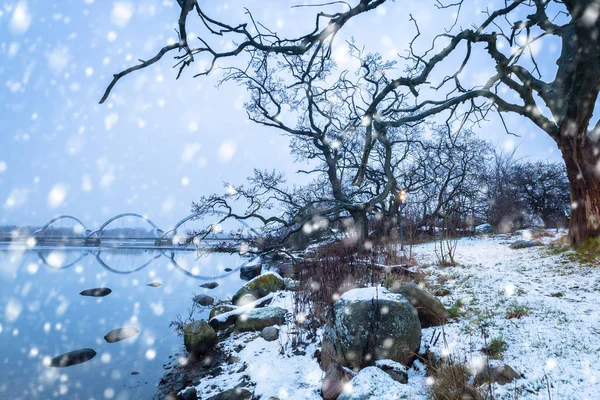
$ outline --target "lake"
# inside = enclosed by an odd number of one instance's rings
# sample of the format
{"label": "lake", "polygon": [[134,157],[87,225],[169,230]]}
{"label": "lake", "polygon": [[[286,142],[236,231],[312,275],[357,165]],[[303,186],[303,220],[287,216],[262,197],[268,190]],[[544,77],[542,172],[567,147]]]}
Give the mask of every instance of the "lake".
{"label": "lake", "polygon": [[[194,294],[208,294],[218,300],[230,297],[242,284],[238,269],[247,260],[237,255],[211,253],[200,256],[195,252],[152,249],[25,247],[3,245],[0,249],[0,362],[2,373],[0,384],[0,398],[12,399],[53,398],[84,399],[148,399],[156,393],[156,386],[165,371],[163,365],[172,360],[175,354],[184,355],[183,340],[169,325],[178,316],[187,317]],[[93,348],[98,354],[90,361],[64,368],[47,367],[49,359],[61,354],[84,348]],[[115,343],[107,343],[103,338],[110,330],[131,326],[140,330],[137,336]],[[101,298],[80,296],[82,290],[107,286],[113,293]],[[216,281],[220,285],[212,290],[199,287],[208,281]],[[194,315],[196,319],[207,317],[210,308],[203,308]],[[162,282],[160,287],[147,286],[154,282]]]}

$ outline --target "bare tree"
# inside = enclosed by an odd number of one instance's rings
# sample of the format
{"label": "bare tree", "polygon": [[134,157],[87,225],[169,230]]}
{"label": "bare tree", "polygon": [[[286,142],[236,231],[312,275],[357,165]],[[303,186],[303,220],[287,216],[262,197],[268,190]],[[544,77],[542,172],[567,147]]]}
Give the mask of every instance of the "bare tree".
{"label": "bare tree", "polygon": [[482,168],[480,178],[481,200],[484,204],[485,210],[485,220],[491,224],[501,232],[507,232],[522,227],[527,213],[527,206],[519,190],[514,184],[514,176],[515,170],[519,162],[515,157],[514,151],[508,153],[503,151],[496,150],[493,155],[490,161]]}
{"label": "bare tree", "polygon": [[[434,37],[432,46],[422,51],[416,50],[416,40],[411,41],[403,71],[390,71],[380,83],[378,93],[364,110],[363,116],[368,128],[378,132],[420,122],[430,116],[443,113],[449,120],[477,122],[492,112],[517,114],[528,119],[553,139],[562,153],[568,174],[572,207],[569,234],[573,242],[580,243],[587,238],[600,236],[600,185],[596,167],[600,154],[600,124],[592,125],[591,120],[600,88],[600,22],[598,18],[600,0],[515,0],[502,2],[500,7],[485,11],[482,21],[473,21],[472,28],[462,29],[457,23]],[[384,5],[393,6],[392,0],[357,0],[354,6],[344,2],[329,2],[322,5],[308,33],[296,38],[282,38],[258,22],[248,11],[248,21],[233,25],[208,16],[196,0],[179,0],[181,10],[178,21],[180,41],[164,47],[153,57],[115,75],[102,98],[103,103],[115,85],[122,77],[153,64],[173,50],[181,51],[175,56],[180,74],[199,57],[209,57],[208,69],[197,75],[206,75],[212,71],[217,61],[246,54],[251,62],[275,56],[282,60],[301,57],[307,71],[322,68],[321,55],[330,58],[332,44],[338,33],[347,23]],[[554,77],[542,77],[530,47],[548,37],[559,39],[562,47]],[[479,57],[486,57],[495,64],[495,71],[483,86],[467,86],[461,73]],[[193,11],[207,30],[199,39],[200,45],[193,48],[187,41],[186,20]],[[220,51],[209,44],[211,36],[227,37],[236,43],[232,50]],[[460,17],[467,0],[459,0],[446,4],[438,0],[437,6]],[[461,60],[451,73],[443,78],[435,79],[443,61]],[[360,168],[353,180],[359,184],[364,178],[366,171]],[[367,158],[372,149],[368,141],[362,152]],[[429,97],[421,101],[418,95],[423,91]],[[336,7],[344,10],[334,12],[325,11]],[[419,37],[418,24],[412,19]]]}
{"label": "bare tree", "polygon": [[523,201],[527,206],[529,211],[541,219],[545,228],[563,227],[567,226],[569,209],[568,181],[564,165],[557,163],[551,163],[540,161],[517,164],[514,170],[512,182]]}

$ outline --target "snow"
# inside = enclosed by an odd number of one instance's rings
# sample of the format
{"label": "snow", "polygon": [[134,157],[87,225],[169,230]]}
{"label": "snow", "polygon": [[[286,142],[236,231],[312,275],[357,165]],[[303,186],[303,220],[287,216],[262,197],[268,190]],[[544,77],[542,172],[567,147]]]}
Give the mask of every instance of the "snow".
{"label": "snow", "polygon": [[[486,238],[466,238],[459,241],[457,252],[457,266],[449,268],[428,267],[423,272],[431,273],[431,282],[439,276],[449,278],[445,285],[452,292],[450,296],[440,298],[448,308],[459,298],[464,302],[466,315],[444,327],[447,347],[440,343],[431,350],[438,354],[465,360],[474,366],[482,366],[484,340],[480,329],[482,320],[487,324],[488,338],[501,337],[508,345],[502,361],[525,376],[514,384],[503,386],[495,385],[495,394],[497,399],[513,399],[517,390],[519,398],[547,398],[549,389],[553,398],[570,399],[595,399],[599,390],[600,366],[597,362],[600,349],[600,307],[599,296],[600,270],[593,266],[584,266],[568,261],[560,255],[552,255],[543,247],[513,250],[508,247],[511,241],[505,234]],[[417,258],[423,264],[434,265],[433,243],[416,247]],[[518,319],[506,319],[506,309],[516,304],[530,308],[530,314]],[[423,329],[423,343],[428,343],[434,333],[434,328]],[[546,245],[557,237],[541,239]]]}
{"label": "snow", "polygon": [[[512,250],[508,246],[513,240],[508,234],[460,239],[457,250],[457,266],[440,268],[436,264],[433,242],[416,246],[413,250],[430,285],[442,285],[452,293],[439,299],[449,308],[459,299],[463,300],[462,316],[442,327],[423,329],[421,352],[427,347],[439,357],[451,357],[454,361],[465,362],[474,374],[487,365],[499,365],[501,361],[489,360],[481,350],[492,338],[501,337],[508,345],[501,360],[524,377],[504,386],[494,385],[495,399],[546,399],[550,391],[552,398],[580,400],[597,398],[600,387],[600,365],[597,361],[600,350],[600,270],[593,266],[582,266],[566,260],[564,256],[550,254],[545,247]],[[245,374],[253,385],[254,395],[263,398],[273,396],[283,399],[320,399],[320,387],[324,375],[313,356],[320,342],[310,343],[301,355],[292,354],[290,333],[291,323],[280,327],[281,332],[279,341],[267,342],[257,333],[234,334],[221,344],[225,350],[239,358],[239,362],[223,366],[223,375],[203,379],[197,388],[203,396],[213,395],[237,385]],[[364,368],[352,381],[352,392],[344,395],[346,399],[428,399],[431,378],[426,376],[424,365],[416,360],[412,367],[407,369],[409,383],[405,385],[396,382],[377,367]],[[346,300],[392,296],[384,287],[353,289],[341,296]],[[272,306],[284,307],[293,314],[293,293],[279,292],[273,295]],[[506,312],[513,304],[526,305],[531,313],[520,318],[507,319]],[[444,340],[431,340],[442,331]],[[541,238],[546,245],[556,237]],[[390,364],[385,359],[377,365]],[[247,369],[239,371],[244,363]]]}
{"label": "snow", "polygon": [[[239,358],[239,362],[233,364],[223,365],[223,372],[220,376],[203,379],[196,388],[203,398],[234,387],[246,376],[255,384],[254,395],[266,398],[273,396],[282,399],[321,399],[320,392],[320,384],[324,375],[317,362],[312,356],[318,347],[316,343],[312,343],[304,349],[305,355],[297,356],[292,354],[290,330],[292,326],[285,325],[280,327],[280,337],[278,341],[267,342],[257,333],[234,333],[231,338],[223,343],[225,351]],[[281,307],[292,311],[294,306],[294,300],[291,292],[278,292],[270,306]],[[234,349],[239,346],[243,346],[242,350],[236,353]],[[243,364],[247,366],[245,370],[239,371]]]}
{"label": "snow", "polygon": [[375,298],[382,300],[393,301],[400,301],[405,302],[407,301],[402,295],[390,293],[386,288],[380,286],[376,286],[377,287],[358,288],[350,290],[344,293],[340,296],[339,300],[347,302],[358,301],[369,301]]}

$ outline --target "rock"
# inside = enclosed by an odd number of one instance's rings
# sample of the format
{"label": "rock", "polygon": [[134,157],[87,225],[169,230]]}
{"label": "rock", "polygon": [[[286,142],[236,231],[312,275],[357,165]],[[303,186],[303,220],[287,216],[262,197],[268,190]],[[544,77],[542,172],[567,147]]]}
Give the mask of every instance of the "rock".
{"label": "rock", "polygon": [[52,358],[48,365],[51,367],[66,367],[82,363],[88,361],[96,356],[97,353],[92,349],[87,348],[73,351]]}
{"label": "rock", "polygon": [[338,400],[363,400],[386,399],[391,399],[390,394],[397,393],[404,393],[406,390],[403,385],[395,381],[387,374],[379,368],[371,366],[363,369],[353,378],[347,387],[352,390],[343,391],[338,398]]}
{"label": "rock", "polygon": [[109,343],[113,343],[121,341],[136,336],[139,332],[138,328],[132,327],[121,328],[115,329],[111,331],[104,336],[105,341]]}
{"label": "rock", "polygon": [[337,399],[344,389],[344,386],[353,378],[348,375],[340,365],[335,363],[331,363],[327,369],[321,388],[321,395],[324,400],[333,400]]}
{"label": "rock", "polygon": [[262,271],[262,265],[260,264],[254,264],[250,265],[245,265],[240,268],[240,278],[244,280],[250,280],[260,275]]}
{"label": "rock", "polygon": [[300,285],[300,282],[296,280],[294,280],[290,278],[284,278],[284,285],[285,290],[292,291],[294,291],[298,289]]}
{"label": "rock", "polygon": [[391,360],[376,360],[376,366],[386,373],[395,381],[402,384],[408,384],[408,377],[407,368],[403,365],[399,363],[395,362]]}
{"label": "rock", "polygon": [[206,322],[202,320],[197,320],[186,325],[184,329],[184,344],[188,352],[193,355],[201,355],[207,353],[216,343],[217,339],[215,330]]}
{"label": "rock", "polygon": [[330,362],[334,361],[343,366],[358,370],[374,360],[390,359],[408,366],[414,359],[420,347],[421,327],[416,310],[404,296],[391,293],[386,288],[364,288],[351,290],[345,293],[333,304],[333,320],[324,329],[322,344],[322,369],[326,370]]}
{"label": "rock", "polygon": [[186,390],[181,393],[180,397],[184,400],[198,400],[197,391],[197,390],[194,386],[187,388]]}
{"label": "rock", "polygon": [[234,294],[231,300],[232,304],[236,304],[239,298],[246,294],[250,294],[257,298],[261,298],[271,293],[276,292],[285,288],[285,284],[282,277],[273,272],[267,272],[267,273],[257,277],[246,283]]}
{"label": "rock", "polygon": [[156,281],[148,284],[146,285],[154,288],[159,287],[163,284],[160,282]]}
{"label": "rock", "polygon": [[247,311],[257,308],[266,306],[271,302],[274,296],[274,292],[254,302],[240,307],[236,307],[231,311],[227,312],[217,315],[209,320],[209,324],[216,330],[224,330],[228,328],[233,325],[240,315]]}
{"label": "rock", "polygon": [[474,379],[474,385],[479,386],[485,383],[489,383],[494,382],[503,385],[511,382],[515,379],[519,379],[520,375],[511,367],[497,360],[489,360],[487,365],[484,366],[482,370],[477,373]]}
{"label": "rock", "polygon": [[237,306],[243,306],[247,305],[256,301],[257,299],[254,295],[250,294],[246,294],[242,296],[235,302],[236,307]]}
{"label": "rock", "polygon": [[493,229],[492,225],[488,224],[489,223],[484,223],[475,227],[475,234],[491,234],[493,233]]}
{"label": "rock", "polygon": [[279,329],[276,329],[278,328],[272,326],[268,326],[263,329],[261,333],[262,337],[267,341],[274,341],[278,339],[279,337]]}
{"label": "rock", "polygon": [[245,312],[237,319],[234,325],[235,330],[240,332],[251,331],[261,331],[266,327],[274,325],[280,325],[284,323],[287,310],[279,307],[266,307],[262,308],[252,309]]}
{"label": "rock", "polygon": [[232,298],[232,303],[236,304],[237,300],[245,294],[251,294],[257,298],[263,297],[271,293],[284,289],[285,285],[282,277],[275,273],[269,272],[251,280],[242,286]]}
{"label": "rock", "polygon": [[219,286],[219,283],[217,282],[208,282],[201,285],[200,286],[200,287],[209,289],[213,289]]}
{"label": "rock", "polygon": [[533,247],[542,246],[544,245],[541,242],[535,241],[522,240],[518,240],[514,242],[509,246],[512,249],[520,249]]}
{"label": "rock", "polygon": [[424,328],[441,325],[445,324],[449,316],[449,312],[438,299],[423,289],[418,285],[411,282],[396,289],[392,289],[391,292],[401,294],[410,301],[411,304],[416,308],[421,326]]}
{"label": "rock", "polygon": [[193,300],[194,302],[195,303],[205,307],[211,306],[215,302],[215,298],[207,295],[205,294],[199,294],[198,296],[194,296]]}
{"label": "rock", "polygon": [[224,269],[224,272],[229,272],[233,271],[232,268],[227,267],[227,268]]}
{"label": "rock", "polygon": [[209,399],[210,400],[244,400],[252,398],[252,393],[248,389],[244,388],[235,388],[228,390],[224,391]]}
{"label": "rock", "polygon": [[108,288],[104,287],[101,288],[87,289],[80,292],[80,295],[84,296],[97,297],[102,297],[106,296],[112,292],[112,290]]}
{"label": "rock", "polygon": [[234,310],[238,307],[232,305],[224,304],[220,304],[211,309],[211,310],[209,314],[209,320],[217,316]]}
{"label": "rock", "polygon": [[195,296],[193,299],[194,302],[202,306],[209,306],[213,304],[214,302],[214,298],[210,296],[202,294]]}

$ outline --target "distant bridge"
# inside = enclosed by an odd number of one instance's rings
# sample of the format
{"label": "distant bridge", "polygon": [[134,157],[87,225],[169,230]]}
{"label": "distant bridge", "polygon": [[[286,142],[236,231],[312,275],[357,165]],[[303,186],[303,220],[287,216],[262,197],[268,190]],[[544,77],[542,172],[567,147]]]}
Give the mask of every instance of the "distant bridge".
{"label": "distant bridge", "polygon": [[[166,247],[181,246],[187,243],[190,232],[208,229],[213,232],[203,240],[210,241],[226,241],[233,238],[220,223],[223,216],[228,215],[222,211],[215,210],[208,214],[201,215],[193,213],[178,221],[174,226],[167,230],[162,229],[146,216],[135,213],[123,213],[111,217],[95,229],[89,229],[81,219],[70,215],[61,215],[53,218],[26,238],[13,235],[8,239],[12,241],[19,240],[27,240],[29,245],[47,245],[58,244],[76,246],[80,245],[89,246],[111,245],[115,246],[150,247]],[[233,220],[227,223],[231,225],[229,231],[240,231],[252,236],[259,234],[244,221]]]}

